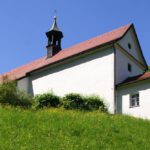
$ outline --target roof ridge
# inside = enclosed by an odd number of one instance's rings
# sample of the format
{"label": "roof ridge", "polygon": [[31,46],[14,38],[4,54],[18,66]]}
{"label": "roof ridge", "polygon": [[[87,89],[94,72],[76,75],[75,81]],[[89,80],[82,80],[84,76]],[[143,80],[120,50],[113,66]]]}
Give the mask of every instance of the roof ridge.
{"label": "roof ridge", "polygon": [[[107,34],[109,34],[116,31],[121,29],[125,27],[129,28],[130,27],[132,26],[132,23],[125,25],[118,28],[113,29],[107,32],[105,32],[101,34],[94,37],[92,37],[86,40],[73,45],[67,48],[61,50],[66,50],[71,48],[75,46],[77,46],[84,43],[92,40],[98,38]],[[122,35],[123,37],[123,34]]]}
{"label": "roof ridge", "polygon": [[95,47],[103,45],[109,42],[111,42],[120,38],[126,33],[131,26],[131,24],[127,24],[127,25],[119,27],[119,28],[111,30],[112,31],[107,32],[79,43],[69,47],[62,50],[58,53],[52,57],[47,59],[46,58],[45,56],[30,62],[14,69],[1,75],[0,74],[0,78],[5,75],[12,76],[13,79],[15,75],[15,80],[16,78],[18,79],[24,77],[28,73],[46,66],[54,63],[60,61],[69,57],[72,57],[76,55],[76,54],[80,54],[80,53],[88,51],[89,49],[93,49]]}

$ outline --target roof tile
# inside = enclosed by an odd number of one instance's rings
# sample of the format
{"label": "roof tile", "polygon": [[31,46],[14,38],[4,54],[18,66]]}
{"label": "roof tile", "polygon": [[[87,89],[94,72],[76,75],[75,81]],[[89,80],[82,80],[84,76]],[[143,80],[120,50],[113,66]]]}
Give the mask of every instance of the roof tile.
{"label": "roof tile", "polygon": [[41,68],[45,66],[50,65],[54,63],[67,58],[70,57],[74,56],[74,55],[82,53],[87,51],[88,50],[98,46],[100,46],[107,43],[118,39],[122,37],[130,27],[132,25],[130,24],[131,25],[126,25],[124,26],[107,33],[101,35],[93,38],[89,40],[83,42],[79,44],[73,46],[60,51],[60,52],[53,56],[53,57],[46,59],[46,57],[41,58],[32,62],[17,68],[12,70],[11,71],[4,74],[0,76],[0,78],[1,78],[6,75],[7,76],[12,80],[17,79],[24,77],[28,73]]}
{"label": "roof tile", "polygon": [[133,77],[128,78],[124,81],[121,83],[117,85],[119,86],[126,85],[132,83],[139,82],[137,81],[142,81],[148,79],[150,79],[150,72],[145,72],[144,74],[135,76]]}

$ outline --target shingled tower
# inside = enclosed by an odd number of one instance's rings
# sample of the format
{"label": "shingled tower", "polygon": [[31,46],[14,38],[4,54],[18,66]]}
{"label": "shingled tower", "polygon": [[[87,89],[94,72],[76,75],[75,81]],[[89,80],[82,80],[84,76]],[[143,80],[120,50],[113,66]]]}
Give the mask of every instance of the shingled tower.
{"label": "shingled tower", "polygon": [[57,18],[58,17],[54,16],[54,20],[50,29],[47,33],[46,31],[46,35],[48,39],[48,43],[46,47],[47,49],[47,58],[49,58],[53,56],[58,53],[61,49],[61,39],[63,38],[63,34],[59,29],[57,25]]}

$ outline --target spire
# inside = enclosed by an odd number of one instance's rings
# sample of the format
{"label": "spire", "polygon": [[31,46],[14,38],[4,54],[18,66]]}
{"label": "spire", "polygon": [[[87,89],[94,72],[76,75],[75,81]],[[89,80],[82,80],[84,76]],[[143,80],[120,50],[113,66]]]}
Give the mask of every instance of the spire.
{"label": "spire", "polygon": [[57,25],[57,16],[55,14],[54,19],[52,25],[50,29],[50,31],[59,31],[59,29]]}
{"label": "spire", "polygon": [[46,47],[47,49],[47,58],[49,58],[53,56],[58,53],[61,49],[61,39],[63,38],[63,34],[59,29],[57,25],[57,18],[58,17],[54,16],[54,20],[52,25],[49,31],[47,32],[46,33],[47,39],[48,37],[48,42]]}

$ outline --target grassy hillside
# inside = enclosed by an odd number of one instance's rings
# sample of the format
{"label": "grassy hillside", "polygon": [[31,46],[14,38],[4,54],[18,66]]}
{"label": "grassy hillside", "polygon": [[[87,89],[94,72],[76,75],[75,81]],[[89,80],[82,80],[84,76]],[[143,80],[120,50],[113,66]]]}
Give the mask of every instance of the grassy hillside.
{"label": "grassy hillside", "polygon": [[114,115],[110,115],[97,112],[81,112],[52,109],[53,110],[37,110],[39,111],[24,110],[13,108],[0,108],[0,150],[91,150],[108,149],[112,149],[116,150],[119,149],[142,149],[140,150],[150,149],[150,122],[137,119],[126,116]]}

